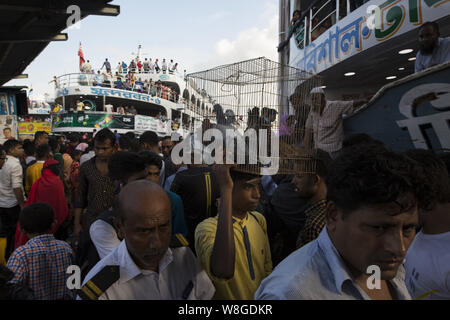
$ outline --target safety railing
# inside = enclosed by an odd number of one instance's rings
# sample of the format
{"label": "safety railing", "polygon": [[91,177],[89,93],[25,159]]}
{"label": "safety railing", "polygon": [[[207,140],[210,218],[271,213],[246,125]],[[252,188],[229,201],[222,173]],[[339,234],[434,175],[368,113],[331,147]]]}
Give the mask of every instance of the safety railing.
{"label": "safety railing", "polygon": [[282,51],[288,44],[291,37],[294,35],[298,46],[301,50],[305,48],[323,33],[345,17],[351,12],[370,0],[316,0],[304,11],[301,16],[291,28],[287,39],[279,44],[278,51]]}
{"label": "safety railing", "polygon": [[[72,87],[83,86],[95,86],[144,93],[165,100],[176,103],[180,103],[180,95],[175,91],[171,90],[166,86],[158,86],[155,82],[149,83],[133,80],[127,80],[126,77],[117,76],[111,77],[109,74],[107,77],[103,75],[87,73],[72,73],[57,77],[54,81],[56,90]],[[120,78],[120,81],[116,80]]]}

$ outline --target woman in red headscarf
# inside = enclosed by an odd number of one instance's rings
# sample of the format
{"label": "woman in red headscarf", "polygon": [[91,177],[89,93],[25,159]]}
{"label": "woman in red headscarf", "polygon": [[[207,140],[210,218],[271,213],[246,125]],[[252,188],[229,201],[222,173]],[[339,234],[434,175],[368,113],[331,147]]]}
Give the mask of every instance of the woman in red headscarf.
{"label": "woman in red headscarf", "polygon": [[[55,233],[67,217],[69,212],[68,206],[65,199],[64,186],[62,181],[59,176],[59,162],[53,159],[49,159],[44,164],[41,177],[33,185],[25,206],[35,203],[48,203],[53,209],[55,214],[56,226],[52,233],[53,235]],[[20,227],[18,222],[15,238],[15,248],[25,244],[29,239],[20,231]]]}

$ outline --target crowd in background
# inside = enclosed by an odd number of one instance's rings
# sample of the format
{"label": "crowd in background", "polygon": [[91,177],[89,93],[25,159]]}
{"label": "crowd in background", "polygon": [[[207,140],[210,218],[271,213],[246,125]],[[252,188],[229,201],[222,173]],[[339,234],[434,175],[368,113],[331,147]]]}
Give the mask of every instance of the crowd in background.
{"label": "crowd in background", "polygon": [[[154,132],[146,132],[139,137],[131,132],[124,135],[104,129],[99,132],[50,137],[44,132],[36,133],[34,141],[7,140],[1,149],[0,168],[0,194],[3,259],[1,293],[10,298],[43,299],[168,299],[289,299],[340,298],[407,299],[423,293],[449,298],[441,274],[426,270],[425,256],[436,256],[443,271],[448,265],[444,253],[450,230],[448,211],[450,200],[449,154],[436,155],[432,151],[416,150],[400,153],[393,152],[381,142],[362,134],[347,137],[334,160],[329,152],[317,149],[315,155],[316,173],[281,174],[266,176],[240,171],[238,166],[222,165],[175,165],[170,153],[178,142],[169,137],[159,138]],[[339,269],[328,270],[323,263],[331,263],[328,255],[322,256],[319,250],[330,250],[331,242],[344,258],[348,267],[338,266],[358,280],[363,266],[380,261],[384,284],[397,283],[396,288],[381,292],[370,291],[358,282],[349,283],[356,289],[345,289],[339,296],[326,283],[315,283],[318,276],[329,277]],[[69,290],[66,285],[68,267],[73,264],[81,266],[84,290]],[[111,265],[120,267],[121,272],[109,280],[95,276]],[[423,276],[436,278],[436,285],[414,275],[420,271]],[[403,272],[404,257],[408,281],[401,280],[397,272]],[[163,282],[156,286],[150,279],[158,273]],[[95,292],[89,279],[102,289]],[[127,276],[128,281],[117,281]],[[370,256],[360,250],[368,250]]]}

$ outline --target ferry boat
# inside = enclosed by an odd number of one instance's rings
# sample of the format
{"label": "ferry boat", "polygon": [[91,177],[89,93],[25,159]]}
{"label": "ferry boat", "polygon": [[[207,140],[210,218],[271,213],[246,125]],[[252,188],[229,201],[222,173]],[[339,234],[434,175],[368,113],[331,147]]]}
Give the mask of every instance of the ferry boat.
{"label": "ferry boat", "polygon": [[[450,2],[446,0],[377,0],[361,1],[339,0],[280,0],[280,62],[322,76],[324,83],[324,89],[328,100],[370,99],[369,103],[361,108],[356,114],[344,120],[345,134],[366,133],[377,139],[381,140],[395,151],[401,151],[412,148],[422,148],[440,151],[450,149],[450,64],[446,63],[414,74],[415,57],[418,49],[418,29],[425,22],[438,22],[442,39],[450,35]],[[302,12],[300,25],[294,30],[289,28],[294,9]],[[288,33],[293,36],[286,40]],[[422,99],[428,95],[434,97]]]}
{"label": "ferry boat", "polygon": [[[200,126],[202,121],[205,117],[214,118],[212,100],[207,94],[196,87],[194,83],[187,82],[184,75],[172,70],[160,71],[138,68],[138,63],[141,64],[145,61],[142,57],[142,46],[139,45],[137,55],[126,68],[119,67],[111,72],[112,76],[100,78],[98,74],[81,72],[62,75],[54,79],[55,85],[55,101],[59,106],[60,110],[52,115],[52,132],[56,133],[67,132],[91,132],[95,129],[109,128],[120,133],[132,131],[138,134],[148,131],[154,131],[160,136],[166,136],[176,132],[181,136],[185,136]],[[136,114],[126,113],[119,107],[134,107]],[[136,79],[127,81],[130,77],[131,73]],[[77,103],[83,107],[77,110]]]}

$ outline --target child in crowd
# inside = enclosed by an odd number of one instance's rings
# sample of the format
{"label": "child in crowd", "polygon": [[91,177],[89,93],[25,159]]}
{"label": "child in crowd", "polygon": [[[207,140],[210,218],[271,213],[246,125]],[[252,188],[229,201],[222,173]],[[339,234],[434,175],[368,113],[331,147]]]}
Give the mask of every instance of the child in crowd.
{"label": "child in crowd", "polygon": [[26,207],[20,212],[19,221],[22,230],[30,240],[24,245],[18,248],[13,252],[8,261],[7,266],[14,274],[14,278],[9,282],[15,284],[24,285],[33,290],[36,299],[41,300],[53,300],[72,299],[72,294],[66,285],[68,275],[66,272],[69,266],[73,264],[73,252],[69,244],[63,241],[57,240],[50,233],[55,227],[56,223],[53,210],[48,204],[42,203],[36,203]]}

